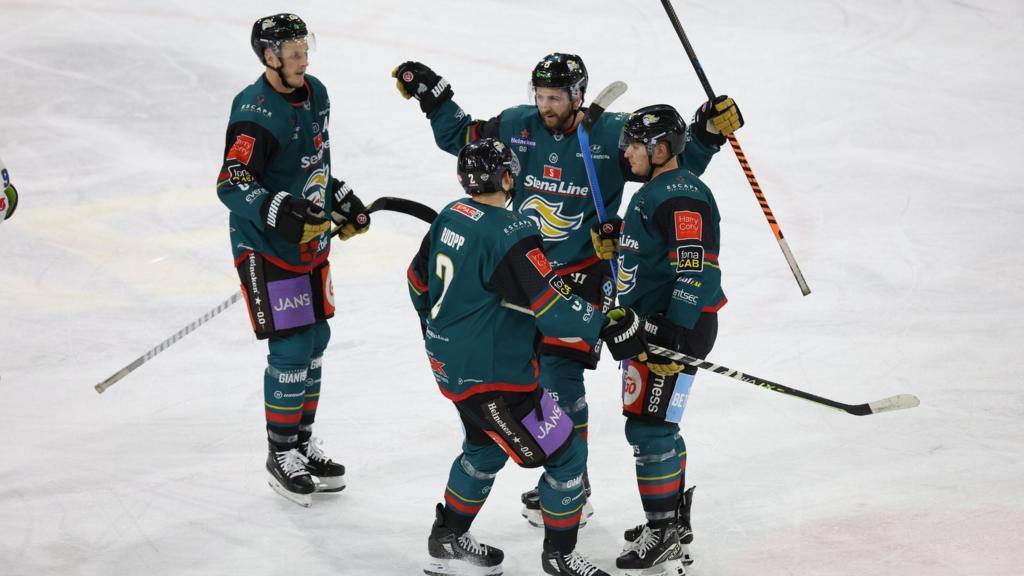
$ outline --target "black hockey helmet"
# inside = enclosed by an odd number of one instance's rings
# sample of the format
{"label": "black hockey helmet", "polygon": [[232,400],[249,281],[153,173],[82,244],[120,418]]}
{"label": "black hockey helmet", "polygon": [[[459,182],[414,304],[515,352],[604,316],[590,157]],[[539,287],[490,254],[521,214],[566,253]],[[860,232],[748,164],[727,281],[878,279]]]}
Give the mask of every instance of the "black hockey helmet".
{"label": "black hockey helmet", "polygon": [[286,41],[310,36],[304,21],[295,14],[282,13],[258,19],[253,25],[251,35],[251,46],[259,59],[265,66],[264,50],[269,47],[279,58],[281,54],[281,44]]}
{"label": "black hockey helmet", "polygon": [[485,138],[470,143],[463,147],[459,153],[457,163],[457,175],[460,183],[468,194],[472,196],[478,194],[503,191],[501,180],[505,172],[510,172],[513,179],[519,174],[519,166],[518,159],[505,144],[495,138]]}
{"label": "black hockey helmet", "polygon": [[541,87],[566,89],[573,100],[578,96],[582,98],[587,88],[589,78],[586,68],[581,58],[577,55],[561,53],[553,53],[546,56],[535,65],[531,77],[531,84],[534,89]]}
{"label": "black hockey helmet", "polygon": [[658,104],[641,108],[630,114],[623,126],[620,138],[619,147],[624,150],[632,143],[640,143],[645,145],[648,156],[653,156],[657,143],[664,142],[668,145],[670,156],[675,156],[681,153],[685,145],[686,123],[674,107],[666,104]]}

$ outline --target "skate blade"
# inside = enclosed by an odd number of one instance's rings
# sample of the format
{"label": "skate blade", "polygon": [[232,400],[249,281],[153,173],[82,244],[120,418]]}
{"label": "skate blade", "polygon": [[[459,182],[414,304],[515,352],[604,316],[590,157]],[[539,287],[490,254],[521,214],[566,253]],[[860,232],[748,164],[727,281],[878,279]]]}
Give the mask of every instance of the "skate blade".
{"label": "skate blade", "polygon": [[677,559],[673,560],[668,560],[648,568],[622,569],[622,573],[626,576],[685,576],[686,572],[682,562]]}
{"label": "skate blade", "polygon": [[342,476],[337,476],[335,477],[314,477],[316,484],[316,493],[334,493],[342,491],[347,486]]}
{"label": "skate blade", "polygon": [[[522,509],[521,514],[532,526],[542,528],[544,527],[543,518],[541,510],[529,508],[524,506]],[[588,520],[594,513],[592,505],[588,502],[584,504],[579,525],[580,528],[586,526]]]}
{"label": "skate blade", "polygon": [[500,564],[496,566],[488,567],[474,565],[462,560],[454,559],[446,559],[430,558],[423,571],[430,576],[500,576],[503,572],[503,566]]}
{"label": "skate blade", "polygon": [[269,486],[276,492],[287,499],[303,507],[308,508],[312,505],[312,494],[301,494],[289,491],[282,486],[275,478],[271,477],[268,481]]}

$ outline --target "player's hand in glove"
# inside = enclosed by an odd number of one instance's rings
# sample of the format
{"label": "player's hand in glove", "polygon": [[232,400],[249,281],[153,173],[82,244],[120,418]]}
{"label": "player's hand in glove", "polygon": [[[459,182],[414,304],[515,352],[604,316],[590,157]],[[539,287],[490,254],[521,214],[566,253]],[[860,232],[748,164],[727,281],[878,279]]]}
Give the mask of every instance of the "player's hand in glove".
{"label": "player's hand in glove", "polygon": [[322,209],[306,199],[293,196],[286,192],[282,191],[268,198],[264,203],[261,209],[263,219],[267,226],[277,231],[280,236],[288,242],[300,244],[307,243],[330,230],[330,223]]}
{"label": "player's hand in glove", "polygon": [[607,320],[600,333],[600,338],[604,340],[609,351],[615,360],[622,360],[635,357],[642,362],[646,360],[647,347],[644,338],[643,325],[637,315],[629,307],[616,307],[609,310],[606,314]]}
{"label": "player's hand in glove", "polygon": [[428,115],[440,105],[453,97],[453,90],[446,79],[438,75],[422,63],[411,61],[407,61],[397,66],[392,72],[392,77],[396,78],[397,88],[405,99],[416,98],[419,102],[421,110]]}
{"label": "player's hand in glove", "polygon": [[715,98],[712,106],[710,102],[706,102],[697,109],[694,116],[693,127],[694,135],[704,144],[710,146],[722,146],[726,141],[728,136],[745,124],[741,112],[732,98],[726,95],[720,95]]}
{"label": "player's hand in glove", "polygon": [[5,220],[13,216],[18,203],[18,194],[13,184],[10,184],[5,187],[3,191],[3,196],[0,196],[0,220]]}
{"label": "player's hand in glove", "polygon": [[333,193],[333,206],[331,212],[331,217],[335,224],[340,227],[338,235],[342,240],[346,240],[358,234],[366,233],[370,224],[370,218],[365,206],[346,183],[336,180]]}
{"label": "player's hand in glove", "polygon": [[[648,317],[644,324],[645,339],[651,345],[655,345],[672,351],[681,352],[683,347],[685,331],[668,320],[660,313]],[[663,377],[677,374],[685,369],[687,365],[649,351],[646,361],[647,366],[651,372]]]}
{"label": "player's hand in glove", "polygon": [[615,258],[618,248],[619,240],[622,224],[622,219],[616,216],[612,216],[604,223],[597,222],[592,226],[590,231],[593,245],[596,253],[601,260],[610,260]]}

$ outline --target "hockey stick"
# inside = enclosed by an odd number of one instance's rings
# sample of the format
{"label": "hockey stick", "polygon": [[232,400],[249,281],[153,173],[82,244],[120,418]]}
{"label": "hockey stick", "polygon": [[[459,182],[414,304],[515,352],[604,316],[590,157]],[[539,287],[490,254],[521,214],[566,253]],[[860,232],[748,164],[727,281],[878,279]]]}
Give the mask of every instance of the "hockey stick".
{"label": "hockey stick", "polygon": [[[189,324],[101,382],[94,386],[97,393],[101,394],[114,384],[169,347],[188,334],[218,315],[238,301],[242,296],[241,291],[237,291],[232,296]],[[432,208],[414,201],[395,197],[381,197],[371,203],[366,209],[367,214],[382,210],[398,212],[413,216],[429,223],[433,221],[437,214]],[[338,234],[341,227],[334,227],[331,233],[332,238]]]}
{"label": "hockey stick", "polygon": [[[623,81],[614,81],[599,93],[586,112],[583,120],[577,128],[577,135],[580,143],[581,151],[599,223],[603,224],[608,221],[603,198],[601,194],[589,139],[589,132],[609,105],[629,88]],[[614,258],[609,261],[613,277],[617,279],[617,262]]]}
{"label": "hockey stick", "polygon": [[920,403],[919,399],[913,394],[902,394],[867,403],[854,405],[839,402],[769,381],[759,377],[747,374],[694,357],[652,344],[648,344],[648,349],[653,353],[683,363],[720,374],[776,392],[799,398],[851,414],[860,416],[917,407]]}
{"label": "hockey stick", "polygon": [[[727,138],[773,232],[788,264],[804,296],[810,294],[810,289],[782,233],[779,225],[768,203],[737,139],[735,134],[730,134]],[[710,101],[713,102],[716,96],[692,47],[669,0],[660,0],[667,14]]]}

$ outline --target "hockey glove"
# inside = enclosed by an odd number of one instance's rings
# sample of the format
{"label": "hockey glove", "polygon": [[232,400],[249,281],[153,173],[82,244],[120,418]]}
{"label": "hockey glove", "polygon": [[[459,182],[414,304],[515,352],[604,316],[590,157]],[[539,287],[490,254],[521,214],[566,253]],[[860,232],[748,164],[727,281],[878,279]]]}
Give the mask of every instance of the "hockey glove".
{"label": "hockey glove", "polygon": [[590,232],[595,252],[601,260],[609,260],[614,259],[618,250],[619,241],[622,225],[622,219],[616,216],[612,216],[604,223],[597,222],[591,228]]}
{"label": "hockey glove", "polygon": [[338,236],[343,240],[347,240],[355,235],[365,233],[370,225],[370,218],[363,203],[346,183],[335,180],[333,195],[333,205],[331,213],[331,217],[335,224],[339,226]]}
{"label": "hockey glove", "polygon": [[265,200],[261,210],[264,221],[268,227],[276,230],[281,237],[287,241],[293,243],[304,244],[329,231],[331,225],[322,209],[306,199],[295,197],[286,192],[281,191]]}
{"label": "hockey glove", "polygon": [[641,361],[645,361],[647,357],[647,349],[644,337],[644,332],[639,318],[629,307],[616,307],[611,309],[606,313],[607,321],[600,333],[601,339],[605,341],[607,348],[615,360],[622,360],[635,357]]}
{"label": "hockey glove", "polygon": [[[685,334],[684,330],[668,320],[662,314],[658,313],[647,318],[644,324],[645,339],[648,343],[677,352],[682,351]],[[653,353],[649,353],[646,362],[650,371],[660,376],[671,376],[677,374],[685,369],[687,365]]]}
{"label": "hockey glove", "polygon": [[724,94],[715,98],[713,108],[708,101],[701,105],[695,113],[693,124],[694,135],[704,144],[710,146],[722,146],[726,141],[728,136],[745,124],[742,115],[733,99]]}
{"label": "hockey glove", "polygon": [[443,103],[453,97],[453,91],[447,79],[439,76],[428,67],[421,63],[412,61],[407,61],[396,67],[392,72],[392,77],[396,78],[396,86],[405,99],[416,98],[419,102],[421,110],[428,115]]}
{"label": "hockey glove", "polygon": [[3,198],[0,198],[0,213],[3,217],[0,220],[5,220],[13,216],[18,203],[18,194],[13,184],[6,186],[3,192],[4,194]]}

